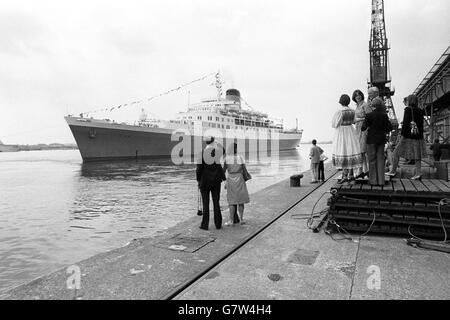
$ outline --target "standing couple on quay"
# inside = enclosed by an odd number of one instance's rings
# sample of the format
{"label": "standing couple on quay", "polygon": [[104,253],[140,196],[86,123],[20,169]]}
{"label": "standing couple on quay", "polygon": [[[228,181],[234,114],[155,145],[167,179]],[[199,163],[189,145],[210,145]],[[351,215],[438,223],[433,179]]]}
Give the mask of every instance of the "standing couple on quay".
{"label": "standing couple on quay", "polygon": [[356,111],[349,107],[350,97],[344,93],[340,98],[339,102],[341,109],[336,112],[332,121],[332,127],[336,129],[333,141],[333,153],[332,157],[333,165],[338,169],[342,170],[342,177],[339,184],[368,176],[370,185],[379,186],[385,186],[386,159],[390,165],[390,170],[387,175],[395,177],[400,157],[415,161],[416,167],[415,175],[411,179],[420,180],[422,176],[421,171],[421,159],[427,155],[423,133],[424,111],[418,107],[418,98],[413,94],[404,99],[405,106],[401,132],[398,140],[394,145],[389,143],[388,136],[393,129],[383,100],[379,96],[379,88],[373,87],[368,90],[368,102],[364,102],[364,94],[359,90],[354,91],[352,98],[356,105]]}
{"label": "standing couple on quay", "polygon": [[244,205],[250,201],[246,183],[251,177],[246,168],[244,160],[242,156],[238,154],[238,146],[236,142],[230,144],[226,153],[224,149],[215,142],[213,137],[208,137],[206,141],[206,147],[203,151],[196,168],[196,178],[201,195],[203,206],[202,221],[199,229],[208,230],[209,226],[209,209],[210,193],[212,198],[214,211],[214,222],[216,229],[221,229],[222,225],[222,218],[220,206],[220,199],[221,183],[225,180],[225,188],[227,191],[227,200],[229,207],[229,221],[224,225],[233,225],[237,223],[244,224],[243,216],[244,212]]}

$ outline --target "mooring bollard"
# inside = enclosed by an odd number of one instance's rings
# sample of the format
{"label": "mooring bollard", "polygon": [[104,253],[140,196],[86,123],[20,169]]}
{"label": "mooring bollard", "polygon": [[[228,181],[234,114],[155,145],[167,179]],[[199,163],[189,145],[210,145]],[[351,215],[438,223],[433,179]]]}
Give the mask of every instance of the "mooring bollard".
{"label": "mooring bollard", "polygon": [[298,174],[296,175],[292,175],[290,178],[290,186],[293,187],[300,187],[301,185],[301,178],[303,178],[303,176],[302,174]]}
{"label": "mooring bollard", "polygon": [[438,179],[448,181],[448,162],[435,161],[434,164],[434,165],[436,169],[436,179]]}

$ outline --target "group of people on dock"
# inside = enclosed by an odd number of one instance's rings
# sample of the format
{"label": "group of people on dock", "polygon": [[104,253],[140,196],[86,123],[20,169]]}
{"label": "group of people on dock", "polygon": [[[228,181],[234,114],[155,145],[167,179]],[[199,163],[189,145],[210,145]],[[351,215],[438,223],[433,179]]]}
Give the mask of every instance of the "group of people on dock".
{"label": "group of people on dock", "polygon": [[[414,161],[416,166],[416,173],[411,179],[421,179],[421,160],[426,154],[426,148],[423,135],[424,113],[418,106],[418,100],[415,95],[411,95],[404,99],[405,106],[401,133],[395,143],[389,140],[389,134],[394,129],[388,115],[384,101],[379,96],[379,89],[372,86],[368,91],[368,98],[367,103],[361,90],[355,90],[351,98],[356,104],[355,110],[349,107],[351,100],[347,94],[343,94],[338,101],[341,107],[334,115],[331,126],[335,129],[333,144],[332,162],[335,168],[342,170],[342,176],[338,183],[347,182],[368,177],[370,185],[381,186],[385,185],[385,174],[395,177],[400,157]],[[388,166],[389,172],[385,173]]]}
{"label": "group of people on dock", "polygon": [[[422,179],[421,166],[421,159],[426,156],[426,147],[423,135],[424,125],[424,111],[418,107],[418,99],[415,95],[411,95],[404,99],[405,108],[400,134],[395,142],[389,141],[390,132],[394,129],[384,102],[379,96],[379,88],[373,87],[368,90],[368,96],[367,103],[361,90],[355,90],[351,98],[346,94],[341,95],[339,102],[341,108],[333,115],[332,126],[335,130],[333,142],[332,165],[343,172],[339,183],[350,182],[357,179],[369,178],[369,185],[384,186],[385,182],[385,174],[395,177],[400,157],[415,162],[416,169],[415,174],[411,179],[416,180]],[[217,229],[222,228],[222,218],[220,206],[220,196],[221,184],[225,181],[230,216],[229,220],[225,225],[243,224],[244,205],[250,201],[246,183],[251,177],[246,168],[243,157],[238,154],[237,143],[232,143],[228,148],[227,152],[215,142],[213,137],[209,137],[206,142],[207,146],[202,152],[201,161],[197,164],[196,177],[203,205],[201,229],[208,230],[209,224],[209,205],[211,193],[214,210],[214,223]],[[312,183],[324,182],[324,162],[327,158],[314,139],[310,154],[312,178]],[[350,108],[351,99],[356,105],[355,109]],[[438,145],[433,152],[437,154]]]}
{"label": "group of people on dock", "polygon": [[227,191],[227,200],[229,207],[229,221],[224,225],[245,224],[243,217],[244,213],[244,205],[250,201],[246,183],[251,177],[246,168],[244,160],[242,156],[238,154],[238,147],[237,143],[231,143],[226,151],[214,141],[214,137],[208,137],[206,141],[206,147],[203,151],[196,168],[196,178],[203,205],[202,218],[200,229],[208,230],[209,224],[209,209],[210,193],[212,198],[214,211],[214,223],[217,229],[222,228],[222,218],[220,206],[220,197],[221,185],[225,180],[225,188]]}

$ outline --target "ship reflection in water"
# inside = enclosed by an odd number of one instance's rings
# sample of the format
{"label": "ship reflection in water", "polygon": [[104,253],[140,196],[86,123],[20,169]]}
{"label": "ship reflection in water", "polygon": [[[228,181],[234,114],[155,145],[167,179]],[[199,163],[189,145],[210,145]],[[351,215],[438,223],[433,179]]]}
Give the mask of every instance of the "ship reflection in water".
{"label": "ship reflection in water", "polygon": [[[173,165],[169,159],[83,163],[77,150],[0,153],[0,242],[0,292],[96,254],[122,246],[136,238],[154,236],[179,223],[196,216],[198,203],[194,164]],[[269,186],[296,173],[309,169],[308,145],[300,149],[281,152],[278,163],[249,164],[248,169],[254,178],[247,183],[250,194]],[[226,191],[222,189],[221,205],[226,208]]]}

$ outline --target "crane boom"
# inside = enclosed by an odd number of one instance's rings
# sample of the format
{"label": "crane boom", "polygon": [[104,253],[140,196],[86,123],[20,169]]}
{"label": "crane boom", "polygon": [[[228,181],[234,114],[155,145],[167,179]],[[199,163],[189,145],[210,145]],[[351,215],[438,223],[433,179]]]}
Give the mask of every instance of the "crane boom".
{"label": "crane boom", "polygon": [[384,99],[389,118],[394,128],[394,132],[397,132],[398,128],[398,123],[391,97],[394,95],[395,91],[390,88],[391,81],[389,69],[388,51],[389,49],[386,33],[384,9],[384,0],[372,0],[371,27],[371,33],[369,45],[370,61],[370,78],[369,87],[375,86],[379,89],[380,97]]}

